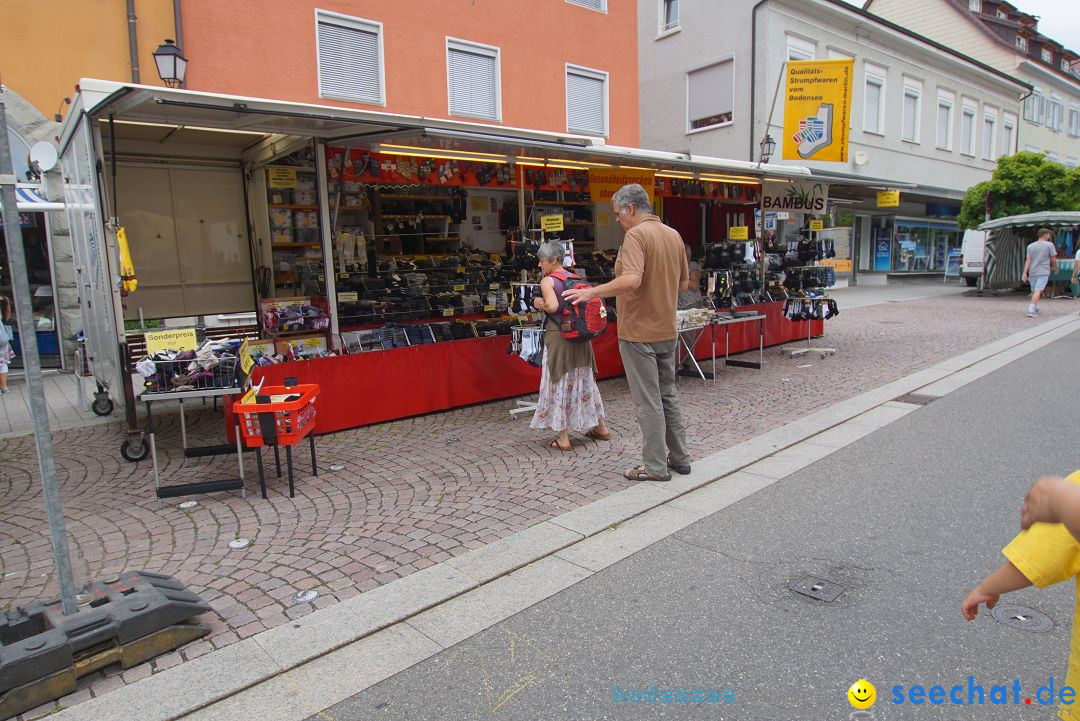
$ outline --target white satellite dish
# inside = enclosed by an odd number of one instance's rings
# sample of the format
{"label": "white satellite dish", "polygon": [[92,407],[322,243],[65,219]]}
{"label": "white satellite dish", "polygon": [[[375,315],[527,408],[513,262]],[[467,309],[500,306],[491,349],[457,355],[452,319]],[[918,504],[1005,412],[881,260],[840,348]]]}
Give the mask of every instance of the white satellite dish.
{"label": "white satellite dish", "polygon": [[32,146],[30,150],[30,158],[31,164],[36,165],[41,172],[49,171],[55,167],[58,159],[58,154],[56,148],[50,143],[46,141],[39,141]]}

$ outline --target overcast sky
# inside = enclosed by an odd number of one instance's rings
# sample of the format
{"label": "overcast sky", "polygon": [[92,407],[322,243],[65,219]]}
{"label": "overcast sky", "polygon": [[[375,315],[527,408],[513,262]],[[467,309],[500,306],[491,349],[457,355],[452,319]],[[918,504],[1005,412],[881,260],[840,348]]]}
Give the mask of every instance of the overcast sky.
{"label": "overcast sky", "polygon": [[1076,52],[1080,52],[1080,7],[1075,0],[1011,0],[1013,5],[1023,12],[1039,16],[1039,31]]}

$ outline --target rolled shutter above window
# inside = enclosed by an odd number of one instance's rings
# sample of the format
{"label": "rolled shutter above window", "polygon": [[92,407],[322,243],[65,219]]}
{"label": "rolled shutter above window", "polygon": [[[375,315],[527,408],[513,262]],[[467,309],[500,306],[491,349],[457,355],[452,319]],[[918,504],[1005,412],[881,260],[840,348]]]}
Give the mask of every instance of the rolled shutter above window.
{"label": "rolled shutter above window", "polygon": [[381,26],[376,24],[319,14],[317,25],[319,96],[377,104],[384,104],[382,76]]}
{"label": "rolled shutter above window", "polygon": [[603,136],[607,135],[606,78],[603,74],[568,68],[566,81],[567,103],[567,128],[569,132]]}

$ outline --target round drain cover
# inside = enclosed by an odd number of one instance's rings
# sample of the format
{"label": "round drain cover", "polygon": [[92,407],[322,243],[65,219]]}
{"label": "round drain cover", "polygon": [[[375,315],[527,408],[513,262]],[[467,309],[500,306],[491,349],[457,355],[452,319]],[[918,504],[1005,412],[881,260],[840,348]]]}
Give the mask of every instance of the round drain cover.
{"label": "round drain cover", "polygon": [[198,502],[193,500],[183,501],[185,502],[180,503],[178,507],[185,510],[198,506]]}
{"label": "round drain cover", "polygon": [[329,466],[329,470],[336,472],[344,470],[345,466],[338,464],[334,464],[336,465],[331,465]]}
{"label": "round drain cover", "polygon": [[306,590],[295,593],[292,600],[297,604],[313,601],[319,595],[318,591],[312,589]]}
{"label": "round drain cover", "polygon": [[1032,608],[1016,605],[997,605],[991,612],[992,616],[1001,623],[1012,628],[1030,632],[1044,633],[1053,629],[1053,621],[1046,615]]}
{"label": "round drain cover", "polygon": [[29,650],[36,650],[41,648],[46,645],[47,639],[33,639],[31,640],[27,640],[24,644],[24,649]]}
{"label": "round drain cover", "polygon": [[251,540],[244,538],[238,538],[234,540],[229,542],[229,547],[234,550],[245,549],[251,545]]}

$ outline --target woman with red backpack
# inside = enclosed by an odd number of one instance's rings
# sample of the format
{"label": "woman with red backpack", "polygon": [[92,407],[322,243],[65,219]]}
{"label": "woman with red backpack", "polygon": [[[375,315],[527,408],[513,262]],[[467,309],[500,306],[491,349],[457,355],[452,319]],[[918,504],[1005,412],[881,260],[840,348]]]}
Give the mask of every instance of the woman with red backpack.
{"label": "woman with red backpack", "polygon": [[534,300],[534,308],[545,313],[544,354],[539,400],[530,428],[556,430],[559,436],[549,444],[550,448],[566,452],[573,449],[567,432],[573,430],[595,440],[610,441],[611,435],[604,422],[604,408],[595,379],[597,367],[591,343],[570,341],[563,332],[565,303],[561,296],[569,281],[572,285],[579,278],[563,268],[565,249],[561,242],[542,243],[537,253],[538,265],[545,275],[540,284],[542,295]]}

